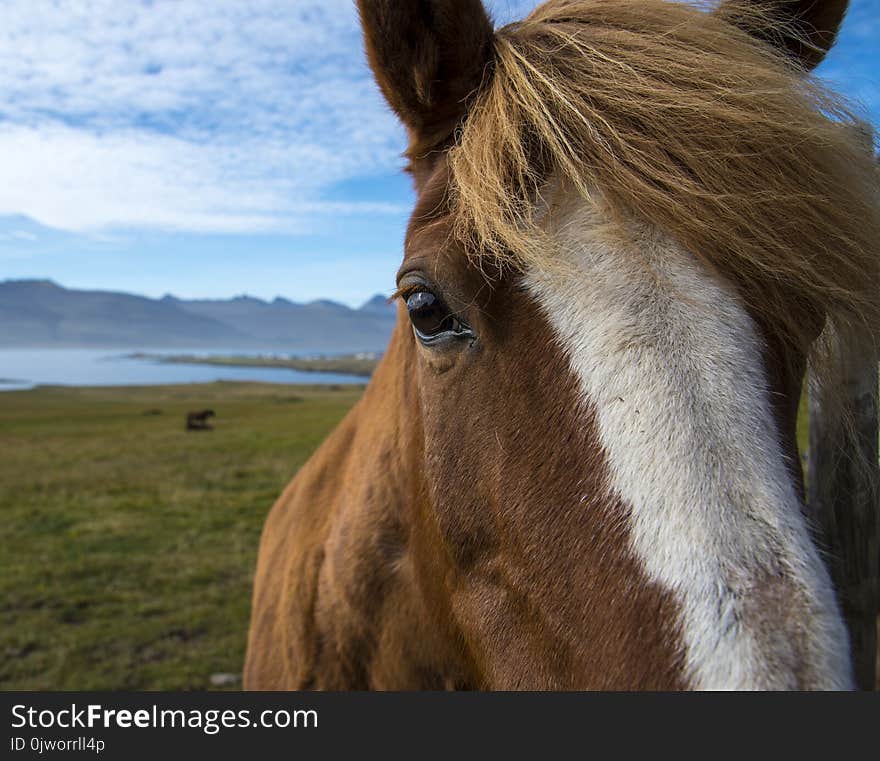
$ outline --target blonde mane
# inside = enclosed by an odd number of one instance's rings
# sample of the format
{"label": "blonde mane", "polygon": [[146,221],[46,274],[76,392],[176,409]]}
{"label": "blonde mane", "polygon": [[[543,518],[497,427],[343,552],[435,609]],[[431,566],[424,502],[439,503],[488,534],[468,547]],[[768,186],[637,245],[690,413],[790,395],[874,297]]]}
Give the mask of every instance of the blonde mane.
{"label": "blonde mane", "polygon": [[564,182],[586,198],[600,198],[617,220],[637,219],[654,225],[708,265],[733,279],[748,304],[780,337],[805,349],[825,323],[826,333],[838,334],[857,324],[876,339],[880,315],[880,219],[876,170],[863,123],[841,99],[749,31],[783,28],[753,7],[725,4],[725,12],[708,12],[687,4],[658,0],[550,0],[523,21],[497,30],[494,62],[449,155],[454,228],[473,256],[505,266],[552,266],[552,247],[540,227],[540,200],[548,179]]}

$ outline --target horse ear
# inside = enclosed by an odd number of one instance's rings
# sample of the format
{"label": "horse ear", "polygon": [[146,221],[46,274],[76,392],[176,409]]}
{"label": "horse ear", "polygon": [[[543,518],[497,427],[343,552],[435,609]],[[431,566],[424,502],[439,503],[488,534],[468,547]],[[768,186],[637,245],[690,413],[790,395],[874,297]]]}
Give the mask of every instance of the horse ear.
{"label": "horse ear", "polygon": [[410,132],[410,157],[416,159],[434,148],[448,137],[466,112],[468,97],[479,88],[492,57],[493,26],[480,0],[358,0],[368,59],[378,84],[388,102]]}
{"label": "horse ear", "polygon": [[[816,67],[823,59],[834,43],[848,5],[848,0],[746,0],[725,0],[719,8],[719,12],[730,22],[747,30],[755,36],[766,41],[790,55],[808,71]],[[769,28],[755,28],[754,19],[749,16],[748,9],[751,4],[764,13],[763,20],[770,20]]]}

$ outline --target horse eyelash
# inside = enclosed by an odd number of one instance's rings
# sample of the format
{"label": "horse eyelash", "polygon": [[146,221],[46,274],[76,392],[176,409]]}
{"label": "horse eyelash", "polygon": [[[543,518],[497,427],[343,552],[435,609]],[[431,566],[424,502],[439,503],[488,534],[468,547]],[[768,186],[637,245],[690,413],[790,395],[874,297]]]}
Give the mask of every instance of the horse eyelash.
{"label": "horse eyelash", "polygon": [[388,302],[391,303],[399,299],[406,301],[410,295],[418,291],[429,291],[437,298],[441,297],[434,291],[422,283],[413,283],[411,284],[402,286],[395,289],[395,290],[388,299]]}
{"label": "horse eyelash", "polygon": [[405,300],[409,296],[412,291],[412,287],[406,286],[408,287],[399,287],[394,290],[387,300],[388,304],[393,303],[398,300]]}

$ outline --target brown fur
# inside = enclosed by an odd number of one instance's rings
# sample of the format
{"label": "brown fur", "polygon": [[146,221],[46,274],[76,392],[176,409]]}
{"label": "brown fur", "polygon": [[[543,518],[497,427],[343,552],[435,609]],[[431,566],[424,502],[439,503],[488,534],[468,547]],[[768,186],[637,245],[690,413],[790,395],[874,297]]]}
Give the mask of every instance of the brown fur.
{"label": "brown fur", "polygon": [[[584,424],[573,379],[536,306],[511,283],[487,292],[482,275],[457,248],[447,248],[449,217],[440,212],[448,176],[441,161],[428,182],[412,218],[403,271],[419,267],[444,286],[446,297],[470,315],[484,348],[467,360],[427,356],[418,348],[404,314],[364,398],[304,468],[273,509],[262,538],[245,679],[247,688],[338,688],[653,689],[682,687],[673,602],[646,580],[628,549],[624,507],[609,496],[593,423]],[[572,473],[589,473],[590,483],[571,478]]]}

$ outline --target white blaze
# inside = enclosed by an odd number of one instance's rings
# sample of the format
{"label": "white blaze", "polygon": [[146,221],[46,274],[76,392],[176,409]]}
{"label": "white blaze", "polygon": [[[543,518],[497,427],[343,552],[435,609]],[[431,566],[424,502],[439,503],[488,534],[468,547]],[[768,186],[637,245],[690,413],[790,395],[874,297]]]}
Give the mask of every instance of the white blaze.
{"label": "white blaze", "polygon": [[581,201],[556,209],[552,217],[561,266],[550,271],[530,270],[525,280],[551,324],[579,380],[585,403],[596,409],[600,440],[610,466],[613,488],[630,510],[632,548],[650,579],[671,593],[680,607],[686,675],[692,687],[702,689],[850,688],[852,684],[847,637],[826,570],[809,536],[785,461],[771,408],[758,330],[733,289],[668,239],[647,229],[633,229],[634,240],[627,244],[599,219],[597,211]]}

